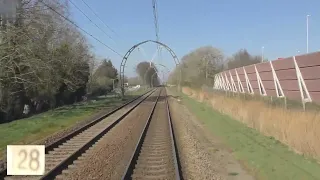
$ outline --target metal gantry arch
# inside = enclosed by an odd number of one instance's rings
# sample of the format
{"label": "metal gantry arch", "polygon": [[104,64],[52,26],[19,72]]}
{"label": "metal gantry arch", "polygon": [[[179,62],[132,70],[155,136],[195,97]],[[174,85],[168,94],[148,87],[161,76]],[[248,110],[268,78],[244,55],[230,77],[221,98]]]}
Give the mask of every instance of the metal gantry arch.
{"label": "metal gantry arch", "polygon": [[150,65],[144,75],[144,81],[147,82],[146,80],[146,76],[148,72],[152,69],[154,69],[157,74],[159,75],[159,74],[158,70],[156,66],[160,66],[166,68],[167,71],[170,72],[170,69],[166,66],[162,64],[158,63],[154,63],[154,61],[151,65],[151,67]]}
{"label": "metal gantry arch", "polygon": [[152,62],[156,65],[158,65],[165,68],[169,73],[170,71],[170,69],[166,66],[162,64],[158,63],[156,63]]}
{"label": "metal gantry arch", "polygon": [[[153,75],[151,77],[151,81],[152,81],[153,81],[153,77],[156,73],[157,74],[159,79],[159,72],[157,68],[155,67],[158,65],[162,67],[166,68],[167,71],[170,72],[170,69],[166,66],[162,64],[158,63],[154,63],[153,61],[153,65],[149,66],[147,70],[144,75],[144,81],[147,82],[146,77],[148,76],[146,76],[148,72],[152,69],[156,70],[155,71]],[[151,82],[150,81],[150,86],[153,87],[153,86],[152,82]]]}
{"label": "metal gantry arch", "polygon": [[[165,68],[169,74],[171,72],[169,68],[166,66],[162,64],[158,63],[154,65],[158,65]],[[164,79],[164,72],[162,69],[163,76],[162,81],[163,79],[163,84],[165,84],[164,81],[165,77]]]}
{"label": "metal gantry arch", "polygon": [[[158,41],[151,40],[147,40],[136,44],[129,49],[124,56],[121,63],[120,68],[120,81],[122,96],[124,96],[124,90],[125,92],[124,85],[124,72],[126,63],[128,59],[128,58],[133,51],[138,47],[143,44],[150,42],[160,45],[166,49],[171,55],[176,65],[177,68],[180,63],[178,58],[172,49],[170,48],[165,44]],[[181,76],[181,72],[180,74],[179,83],[179,88],[180,86]]]}

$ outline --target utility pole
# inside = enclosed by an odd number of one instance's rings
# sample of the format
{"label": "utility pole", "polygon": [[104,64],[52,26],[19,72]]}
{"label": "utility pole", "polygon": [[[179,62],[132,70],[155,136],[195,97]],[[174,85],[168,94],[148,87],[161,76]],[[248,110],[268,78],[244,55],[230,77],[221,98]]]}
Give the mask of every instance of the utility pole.
{"label": "utility pole", "polygon": [[210,55],[206,55],[205,58],[205,81],[207,84],[208,74],[208,65],[210,61],[209,56]]}
{"label": "utility pole", "polygon": [[261,62],[265,61],[264,60],[264,46],[262,46],[261,51],[262,55],[261,56]]}
{"label": "utility pole", "polygon": [[205,72],[205,77],[207,83],[208,73],[208,66],[209,60],[207,58],[206,62],[206,66],[204,67],[206,67]]}
{"label": "utility pole", "polygon": [[165,74],[163,70],[162,72],[162,77],[163,75],[162,80],[162,84],[165,85],[165,80],[164,82]]}
{"label": "utility pole", "polygon": [[[154,18],[155,32],[156,37],[156,41],[159,42],[159,30],[158,15],[158,9],[157,0],[152,0],[152,5]],[[162,55],[161,54],[161,47],[158,43],[157,45],[157,50],[159,59],[161,60]]]}
{"label": "utility pole", "polygon": [[309,19],[310,15],[308,15],[306,16],[307,20],[307,24],[306,22],[307,26],[307,53],[309,53]]}

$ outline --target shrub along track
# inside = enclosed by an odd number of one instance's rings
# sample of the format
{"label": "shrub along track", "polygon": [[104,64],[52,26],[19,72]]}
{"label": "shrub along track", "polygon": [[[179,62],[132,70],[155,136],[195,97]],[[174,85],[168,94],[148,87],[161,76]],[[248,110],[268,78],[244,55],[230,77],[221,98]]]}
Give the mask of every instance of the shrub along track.
{"label": "shrub along track", "polygon": [[165,88],[161,92],[161,96],[157,99],[157,103],[154,104],[153,109],[143,130],[141,134],[137,145],[125,172],[122,178],[126,180],[129,179],[182,179],[180,168],[179,160],[176,148],[174,135],[172,125],[170,112]]}
{"label": "shrub along track", "polygon": [[54,179],[58,175],[71,164],[95,143],[105,134],[116,125],[133,110],[146,99],[156,91],[152,90],[153,91],[147,93],[132,101],[118,108],[96,120],[81,128],[67,135],[51,144],[46,147],[46,166],[45,175],[41,177],[37,176],[6,176],[6,169],[0,173],[0,179],[3,179],[4,176],[6,180],[7,179]]}

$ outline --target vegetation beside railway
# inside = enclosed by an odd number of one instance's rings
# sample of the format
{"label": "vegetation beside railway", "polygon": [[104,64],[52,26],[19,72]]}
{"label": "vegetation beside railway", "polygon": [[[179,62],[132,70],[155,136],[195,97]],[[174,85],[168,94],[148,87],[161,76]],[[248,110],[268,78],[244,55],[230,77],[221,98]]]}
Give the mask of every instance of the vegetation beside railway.
{"label": "vegetation beside railway", "polygon": [[[47,137],[57,132],[62,131],[67,128],[71,127],[80,122],[92,118],[96,114],[100,112],[105,112],[123,104],[128,101],[146,92],[149,88],[142,88],[135,91],[127,92],[125,98],[121,99],[116,96],[101,96],[93,100],[76,104],[65,106],[36,115],[25,119],[18,120],[8,123],[0,124],[0,137],[7,137],[5,138],[0,138],[0,152],[3,152],[8,144],[29,144]],[[0,154],[0,158],[3,157],[4,154]]]}
{"label": "vegetation beside railway", "polygon": [[290,150],[290,148],[275,139],[275,138],[262,135],[259,131],[248,127],[244,124],[236,120],[213,109],[206,102],[200,102],[193,98],[181,93],[170,90],[179,95],[182,101],[199,120],[211,132],[213,136],[221,139],[232,151],[235,157],[259,179],[290,179],[294,180],[307,179],[320,179],[320,165],[314,160],[298,154]]}
{"label": "vegetation beside railway", "polygon": [[[176,67],[167,80],[169,84],[174,84],[178,83],[180,72],[182,75],[181,82],[181,86],[191,90],[191,93],[186,93],[188,96],[181,94],[188,107],[190,108],[212,133],[222,138],[227,145],[233,150],[238,159],[242,161],[256,174],[263,179],[320,179],[320,166],[314,159],[319,160],[320,155],[318,126],[319,118],[318,108],[309,106],[311,111],[302,112],[294,109],[292,101],[286,101],[284,106],[276,100],[268,98],[268,104],[263,101],[242,99],[218,94],[209,93],[203,89],[211,89],[214,82],[214,74],[218,73],[222,71],[256,63],[261,62],[262,57],[250,55],[246,50],[241,50],[229,58],[225,58],[223,54],[220,50],[210,46],[197,48],[181,58],[181,66]],[[198,100],[208,104],[198,102]],[[223,115],[219,112],[221,112],[227,115]]]}
{"label": "vegetation beside railway", "polygon": [[36,0],[34,1],[23,1],[17,10],[16,21],[13,23],[1,23],[0,32],[0,123],[4,123],[23,118],[62,106],[76,103],[81,101],[87,96],[104,94],[112,90],[113,82],[117,77],[117,69],[114,68],[110,59],[102,59],[97,57],[93,52],[85,36],[62,16],[70,16],[70,11],[69,7],[65,1],[57,0]]}
{"label": "vegetation beside railway", "polygon": [[[74,104],[93,97],[108,94],[118,85],[118,71],[114,66],[111,59],[98,57],[93,51],[85,35],[64,17],[70,18],[70,8],[65,0],[37,0],[29,1],[23,0],[21,4],[11,6],[16,8],[15,22],[4,22],[0,23],[0,124],[24,118],[63,106]],[[152,76],[151,71],[147,76]]]}

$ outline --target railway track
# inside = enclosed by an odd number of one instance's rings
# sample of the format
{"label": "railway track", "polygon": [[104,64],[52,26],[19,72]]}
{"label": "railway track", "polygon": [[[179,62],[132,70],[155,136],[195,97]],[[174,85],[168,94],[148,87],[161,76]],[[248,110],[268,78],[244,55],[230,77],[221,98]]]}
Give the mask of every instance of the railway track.
{"label": "railway track", "polygon": [[154,89],[124,105],[119,107],[111,112],[99,118],[93,122],[81,128],[74,132],[69,134],[55,142],[51,144],[46,147],[46,154],[45,175],[41,177],[37,176],[6,176],[6,168],[0,175],[0,179],[7,179],[5,180],[14,179],[40,179],[44,180],[49,179],[54,179],[72,164],[76,160],[84,153],[111,129],[121,121],[125,117],[147,98],[158,90]]}
{"label": "railway track", "polygon": [[130,160],[126,170],[122,178],[123,180],[132,179],[182,179],[181,167],[180,167],[175,140],[174,134],[172,126],[171,117],[165,89],[161,91],[161,95],[157,98],[156,102],[153,107],[152,111],[147,121],[137,144],[134,152]]}

